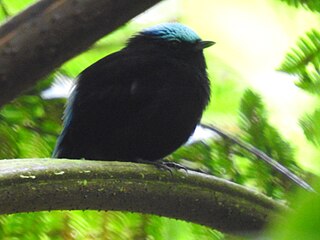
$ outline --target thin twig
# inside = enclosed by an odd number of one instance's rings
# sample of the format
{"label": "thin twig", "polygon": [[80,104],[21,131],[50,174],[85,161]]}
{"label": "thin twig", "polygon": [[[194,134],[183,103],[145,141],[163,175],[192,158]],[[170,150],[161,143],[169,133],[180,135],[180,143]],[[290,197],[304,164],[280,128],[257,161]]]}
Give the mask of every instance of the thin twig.
{"label": "thin twig", "polygon": [[200,124],[202,127],[210,130],[227,139],[233,143],[236,144],[254,155],[267,163],[282,174],[290,179],[301,187],[311,192],[315,192],[315,190],[307,183],[288,169],[276,161],[260,150],[253,146],[236,138],[221,130],[212,125]]}

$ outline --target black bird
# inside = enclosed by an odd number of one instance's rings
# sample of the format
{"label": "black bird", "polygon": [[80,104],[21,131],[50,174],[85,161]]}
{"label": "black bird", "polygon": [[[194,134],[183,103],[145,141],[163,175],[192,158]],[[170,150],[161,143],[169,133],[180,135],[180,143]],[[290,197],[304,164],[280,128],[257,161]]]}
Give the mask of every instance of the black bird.
{"label": "black bird", "polygon": [[202,41],[196,33],[189,28],[179,23],[167,23],[146,29],[131,38],[123,49],[100,60],[86,69],[79,75],[77,83],[69,99],[64,116],[64,128],[58,140],[53,156],[59,158],[131,161],[155,161],[164,157],[171,153],[186,142],[195,129],[209,100],[210,94],[210,86],[206,71],[206,65],[203,53],[203,49],[215,44],[210,41]]}

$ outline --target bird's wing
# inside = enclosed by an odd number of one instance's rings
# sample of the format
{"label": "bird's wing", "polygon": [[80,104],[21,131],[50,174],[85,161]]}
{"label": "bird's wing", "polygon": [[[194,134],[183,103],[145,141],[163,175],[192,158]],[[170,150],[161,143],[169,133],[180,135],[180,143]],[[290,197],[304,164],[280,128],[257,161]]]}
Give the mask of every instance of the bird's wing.
{"label": "bird's wing", "polygon": [[75,91],[75,100],[73,106],[73,111],[81,116],[91,113],[93,117],[99,115],[99,117],[109,121],[116,125],[121,125],[122,120],[125,121],[134,115],[135,116],[145,108],[153,104],[154,99],[158,98],[166,86],[162,75],[167,73],[162,73],[156,58],[152,57],[148,59],[144,56],[126,54],[120,51],[105,58],[99,61],[80,74],[79,81]]}
{"label": "bird's wing", "polygon": [[[158,62],[160,58],[152,57],[148,58],[137,55],[130,54],[126,55],[125,52],[120,51],[106,57],[97,62],[82,72],[79,76],[78,82],[69,99],[64,116],[64,128],[58,140],[53,156],[60,156],[59,152],[63,151],[63,145],[67,145],[76,138],[82,138],[93,139],[100,134],[106,134],[116,129],[127,128],[143,119],[151,118],[157,109],[157,103],[164,100],[167,95],[166,91],[171,91],[166,85],[165,80],[168,75],[172,74],[164,67]],[[93,125],[92,129],[89,125]]]}

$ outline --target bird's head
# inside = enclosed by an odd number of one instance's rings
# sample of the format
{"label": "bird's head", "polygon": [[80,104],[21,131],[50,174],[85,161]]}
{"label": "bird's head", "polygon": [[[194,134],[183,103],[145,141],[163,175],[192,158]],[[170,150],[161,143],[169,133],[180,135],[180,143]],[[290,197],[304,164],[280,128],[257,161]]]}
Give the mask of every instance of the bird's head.
{"label": "bird's head", "polygon": [[208,41],[203,41],[193,30],[182,24],[178,23],[167,23],[158,25],[145,29],[140,32],[135,36],[128,41],[128,46],[137,46],[146,49],[154,47],[158,48],[161,52],[164,48],[168,49],[175,54],[178,53],[191,54],[199,52],[200,53],[205,48],[212,46],[216,42]]}

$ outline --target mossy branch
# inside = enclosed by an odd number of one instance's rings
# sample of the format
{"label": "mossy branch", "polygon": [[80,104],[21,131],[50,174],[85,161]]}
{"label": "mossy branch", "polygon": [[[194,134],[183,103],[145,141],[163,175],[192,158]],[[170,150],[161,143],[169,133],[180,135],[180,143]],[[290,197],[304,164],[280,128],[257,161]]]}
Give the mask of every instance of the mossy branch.
{"label": "mossy branch", "polygon": [[287,211],[286,207],[263,195],[231,182],[211,176],[191,171],[179,170],[168,171],[159,169],[152,165],[123,162],[76,160],[55,159],[18,159],[14,160],[0,160],[0,214],[7,214],[48,210],[66,210],[83,209],[131,211],[159,215],[188,221],[208,226],[229,233],[249,232],[261,230],[273,215],[278,215],[279,211]]}

